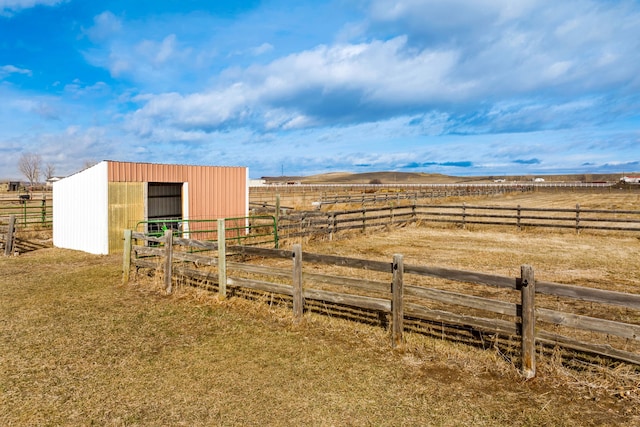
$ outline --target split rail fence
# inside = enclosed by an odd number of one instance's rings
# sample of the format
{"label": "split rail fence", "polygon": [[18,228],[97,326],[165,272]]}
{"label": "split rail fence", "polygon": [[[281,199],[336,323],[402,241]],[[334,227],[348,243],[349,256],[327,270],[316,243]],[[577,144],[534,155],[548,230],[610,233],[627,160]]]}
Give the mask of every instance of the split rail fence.
{"label": "split rail fence", "polygon": [[507,185],[497,184],[471,185],[441,184],[426,185],[378,184],[372,185],[363,184],[359,185],[288,185],[284,186],[276,185],[250,187],[250,205],[256,210],[281,203],[288,205],[321,207],[322,206],[346,204],[373,204],[409,201],[416,203],[420,200],[454,197],[492,195],[535,191],[535,187],[530,184]]}
{"label": "split rail fence", "polygon": [[425,223],[445,223],[454,224],[463,228],[470,225],[508,226],[520,229],[532,227],[543,227],[573,229],[577,232],[584,230],[596,230],[640,232],[640,210],[619,210],[583,209],[578,205],[574,208],[541,208],[521,207],[459,205],[415,204],[406,206],[390,206],[354,209],[341,211],[315,211],[293,212],[280,216],[278,222],[278,232],[282,238],[324,234],[331,237],[338,232],[358,229],[364,231],[368,228],[380,227],[418,222]]}
{"label": "split rail fence", "polygon": [[363,192],[359,194],[347,193],[343,194],[337,193],[323,192],[319,201],[316,202],[315,206],[322,206],[346,204],[369,204],[373,205],[385,203],[393,203],[400,204],[406,201],[411,201],[415,203],[419,200],[430,199],[438,199],[452,197],[487,196],[512,193],[533,192],[535,187],[529,185],[507,186],[496,185],[478,186],[444,186],[439,186],[420,188],[413,190],[404,190],[400,191],[392,189],[387,191]]}
{"label": "split rail fence", "polygon": [[295,321],[302,319],[304,311],[324,311],[330,307],[344,313],[367,313],[390,327],[392,346],[402,345],[404,331],[414,329],[440,334],[446,329],[461,332],[486,334],[494,340],[502,337],[519,342],[522,372],[526,378],[535,376],[536,351],[560,348],[640,365],[640,294],[623,293],[536,280],[533,268],[527,265],[520,266],[520,277],[509,277],[430,266],[405,264],[401,254],[392,255],[387,262],[302,252],[301,245],[297,244],[290,250],[227,245],[224,232],[220,232],[218,241],[199,241],[176,237],[169,229],[163,237],[153,237],[126,230],[123,264],[123,283],[129,283],[131,270],[148,269],[161,272],[167,292],[172,293],[174,284],[183,281],[217,290],[221,298],[226,298],[228,292],[261,292],[282,297],[291,305]]}
{"label": "split rail fence", "polygon": [[15,215],[10,215],[5,222],[0,223],[0,251],[5,256],[28,252],[44,248],[49,247],[50,243],[22,237],[19,236],[22,229],[19,225],[19,221]]}

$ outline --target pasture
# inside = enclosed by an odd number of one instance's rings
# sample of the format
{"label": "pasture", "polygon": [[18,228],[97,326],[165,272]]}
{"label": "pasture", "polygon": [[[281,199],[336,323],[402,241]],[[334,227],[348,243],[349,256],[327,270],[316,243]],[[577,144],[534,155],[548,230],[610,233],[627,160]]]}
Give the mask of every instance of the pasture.
{"label": "pasture", "polygon": [[[141,278],[131,286],[121,286],[121,256],[95,256],[57,249],[43,249],[16,257],[0,258],[0,423],[6,425],[464,425],[632,425],[640,423],[640,374],[635,366],[542,357],[538,362],[538,377],[524,382],[516,367],[497,349],[483,349],[409,332],[405,346],[395,350],[389,346],[388,330],[308,312],[300,325],[292,323],[290,312],[275,305],[233,298],[221,302],[211,293],[185,286],[166,296],[156,278]],[[452,226],[428,227],[418,224],[400,228],[350,233],[332,241],[303,238],[306,251],[386,261],[392,253],[403,253],[407,262],[514,276],[522,264],[532,264],[540,271],[538,279],[640,293],[640,268],[637,263],[640,241],[638,234],[536,230],[511,231],[477,227],[462,230]],[[559,195],[542,199],[528,193],[518,204],[600,207],[602,203],[625,209],[638,204],[637,195]],[[502,199],[490,198],[487,203],[499,203]]]}

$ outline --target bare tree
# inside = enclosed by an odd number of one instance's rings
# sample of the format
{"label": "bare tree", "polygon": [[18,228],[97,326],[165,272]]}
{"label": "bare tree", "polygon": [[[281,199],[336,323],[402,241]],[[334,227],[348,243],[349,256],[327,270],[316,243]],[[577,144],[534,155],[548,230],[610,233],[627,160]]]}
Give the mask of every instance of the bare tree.
{"label": "bare tree", "polygon": [[49,163],[46,165],[45,172],[45,177],[47,181],[55,176],[55,167],[53,164]]}
{"label": "bare tree", "polygon": [[25,153],[20,157],[18,165],[20,170],[30,183],[30,186],[32,186],[39,181],[40,176],[42,168],[42,160],[40,154],[30,153]]}

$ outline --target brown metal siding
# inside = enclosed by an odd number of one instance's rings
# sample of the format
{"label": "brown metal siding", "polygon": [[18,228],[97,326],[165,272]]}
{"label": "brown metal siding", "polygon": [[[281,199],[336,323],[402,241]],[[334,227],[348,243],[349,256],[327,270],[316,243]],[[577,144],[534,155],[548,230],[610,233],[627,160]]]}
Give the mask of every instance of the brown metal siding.
{"label": "brown metal siding", "polygon": [[189,187],[189,219],[214,219],[246,216],[248,211],[247,200],[247,169],[243,167],[173,165],[143,163],[108,162],[108,182],[163,182],[182,183],[187,182]]}

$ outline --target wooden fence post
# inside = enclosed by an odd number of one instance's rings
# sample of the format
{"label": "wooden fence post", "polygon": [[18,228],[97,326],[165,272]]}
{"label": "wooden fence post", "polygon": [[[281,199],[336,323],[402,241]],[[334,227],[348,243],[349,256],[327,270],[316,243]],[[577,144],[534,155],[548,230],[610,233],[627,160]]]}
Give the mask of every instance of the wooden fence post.
{"label": "wooden fence post", "polygon": [[519,205],[517,205],[517,227],[520,232],[521,229],[521,206]]}
{"label": "wooden fence post", "polygon": [[337,215],[334,211],[334,213],[332,213],[332,229],[331,233],[330,240],[332,240],[336,232],[337,234]]}
{"label": "wooden fence post", "polygon": [[535,356],[535,282],[534,271],[532,267],[524,264],[521,268],[521,308],[522,330],[521,334],[522,344],[522,371],[525,378],[529,379],[535,377],[536,373]]}
{"label": "wooden fence post", "polygon": [[173,245],[173,229],[167,229],[164,234],[165,252],[164,279],[164,283],[167,294],[172,294],[172,279]]}
{"label": "wooden fence post", "polygon": [[126,229],[124,232],[124,239],[123,262],[123,285],[127,285],[129,283],[130,273],[131,258],[132,242],[132,230]]}
{"label": "wooden fence post", "polygon": [[576,233],[579,234],[580,230],[580,204],[576,204]]}
{"label": "wooden fence post", "polygon": [[44,225],[46,222],[46,196],[44,195],[42,196],[41,211],[41,223]]}
{"label": "wooden fence post", "polygon": [[393,257],[392,270],[393,268],[392,287],[392,301],[391,305],[392,315],[392,346],[395,348],[402,344],[403,340],[403,334],[404,326],[403,322],[404,318],[403,307],[403,275],[404,271],[403,262],[403,255],[399,254],[395,254]]}
{"label": "wooden fence post", "polygon": [[465,229],[466,229],[466,204],[467,203],[463,202],[462,207],[462,228]]}
{"label": "wooden fence post", "polygon": [[225,219],[217,219],[218,255],[218,277],[219,299],[225,299],[227,294],[226,289],[227,280],[226,263],[226,230]]}
{"label": "wooden fence post", "polygon": [[293,313],[295,322],[299,322],[302,320],[304,308],[303,283],[302,274],[302,251],[300,243],[293,245],[292,258],[293,256]]}
{"label": "wooden fence post", "polygon": [[5,248],[4,255],[7,256],[11,255],[13,251],[14,240],[15,228],[15,215],[11,215],[9,218],[7,233],[5,241]]}
{"label": "wooden fence post", "polygon": [[363,233],[366,232],[366,209],[363,205],[362,218],[362,231]]}

